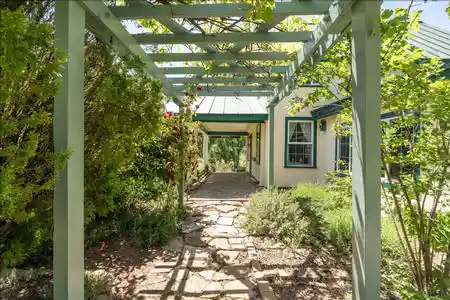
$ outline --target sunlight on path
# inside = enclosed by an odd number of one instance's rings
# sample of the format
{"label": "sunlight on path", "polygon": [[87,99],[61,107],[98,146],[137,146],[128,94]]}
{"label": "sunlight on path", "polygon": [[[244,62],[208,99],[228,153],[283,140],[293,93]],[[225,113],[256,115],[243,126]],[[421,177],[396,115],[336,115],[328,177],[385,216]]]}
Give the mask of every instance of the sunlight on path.
{"label": "sunlight on path", "polygon": [[258,284],[253,276],[251,255],[254,251],[253,244],[242,228],[242,215],[245,211],[246,198],[257,189],[245,174],[237,173],[214,173],[192,196],[188,204],[192,210],[192,214],[188,217],[183,226],[181,234],[165,247],[164,254],[153,261],[153,268],[149,270],[146,280],[137,285],[136,292],[138,299],[260,299],[257,290]]}

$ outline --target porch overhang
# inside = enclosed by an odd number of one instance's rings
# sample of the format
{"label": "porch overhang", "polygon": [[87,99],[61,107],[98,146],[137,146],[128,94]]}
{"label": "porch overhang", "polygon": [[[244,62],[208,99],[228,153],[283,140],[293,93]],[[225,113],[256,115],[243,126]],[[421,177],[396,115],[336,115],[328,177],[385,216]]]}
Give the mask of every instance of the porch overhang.
{"label": "porch overhang", "polygon": [[209,114],[205,113],[203,114],[197,114],[194,118],[194,120],[202,122],[207,122],[228,123],[261,123],[268,120],[268,114]]}

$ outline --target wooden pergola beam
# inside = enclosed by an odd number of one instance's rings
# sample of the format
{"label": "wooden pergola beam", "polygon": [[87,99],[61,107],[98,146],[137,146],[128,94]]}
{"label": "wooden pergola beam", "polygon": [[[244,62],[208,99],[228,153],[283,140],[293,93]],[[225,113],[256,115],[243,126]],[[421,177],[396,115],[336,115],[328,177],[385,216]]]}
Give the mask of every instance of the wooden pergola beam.
{"label": "wooden pergola beam", "polygon": [[260,73],[258,74],[266,73],[264,74],[279,73],[283,73],[287,71],[288,66],[274,66],[272,67],[219,67],[213,68],[212,70],[207,72],[204,68],[200,67],[173,67],[161,68],[161,71],[165,74],[192,74],[201,76],[208,74],[255,74]]}
{"label": "wooden pergola beam", "polygon": [[[216,3],[214,4],[187,4],[165,5],[151,5],[137,4],[130,6],[120,6],[112,7],[111,9],[115,16],[120,19],[134,19],[157,18],[163,17],[172,18],[202,18],[239,17],[247,17],[248,11],[253,7],[249,4],[225,3]],[[326,13],[331,2],[325,1],[291,1],[289,2],[277,2],[274,7],[273,14],[294,15],[318,15]]]}
{"label": "wooden pergola beam", "polygon": [[308,42],[312,37],[312,32],[275,32],[259,33],[252,32],[248,33],[221,33],[204,35],[202,34],[156,34],[148,33],[134,34],[133,37],[139,44],[152,44],[156,45],[165,44],[205,44],[228,43],[235,43],[240,42],[253,43],[264,42],[277,43]]}
{"label": "wooden pergola beam", "polygon": [[[268,97],[273,96],[273,91],[269,90],[261,91],[244,91],[222,90],[220,91],[204,91],[199,93],[198,96],[201,97],[209,96],[228,97]],[[184,95],[184,91],[178,91],[178,96],[182,96]]]}
{"label": "wooden pergola beam", "polygon": [[313,63],[317,61],[312,58],[316,56],[316,52],[322,55],[340,39],[344,31],[346,31],[351,21],[351,9],[356,0],[335,0],[329,8],[327,15],[323,16],[321,21],[312,34],[312,38],[302,46],[295,59],[287,69],[281,82],[274,92],[275,95],[269,104],[269,106],[276,105],[278,101],[289,95],[295,87],[295,83],[293,78],[296,71],[298,71],[304,63]]}
{"label": "wooden pergola beam", "polygon": [[258,77],[254,76],[242,77],[224,77],[216,76],[214,77],[194,77],[174,78],[170,78],[169,81],[173,84],[221,84],[219,83],[226,84],[236,84],[255,83],[266,84],[275,83],[280,81],[280,77],[275,76],[267,77]]}
{"label": "wooden pergola beam", "polygon": [[236,53],[224,52],[222,53],[163,53],[149,54],[150,59],[154,61],[163,61],[167,62],[182,61],[237,61],[241,60],[254,61],[274,61],[289,60],[289,55],[285,52],[244,52]]}
{"label": "wooden pergola beam", "polygon": [[121,46],[121,53],[125,54],[132,53],[142,60],[148,73],[153,76],[160,79],[163,85],[165,94],[171,97],[174,97],[176,102],[181,103],[181,98],[177,96],[171,88],[172,86],[167,80],[163,73],[148,56],[142,48],[123,26],[119,20],[114,15],[108,6],[107,6],[101,1],[78,0],[86,12],[87,27],[90,26],[96,35],[100,37],[107,43]]}
{"label": "wooden pergola beam", "polygon": [[[249,92],[268,92],[272,93],[274,89],[270,86],[258,85],[231,85],[233,86],[227,85],[226,86],[210,85],[205,86],[203,85],[197,86],[203,90],[199,94],[199,96],[202,96],[203,92],[208,92],[210,93],[218,91],[240,92],[244,91]],[[177,91],[185,91],[185,87],[183,86],[174,86],[174,90]]]}

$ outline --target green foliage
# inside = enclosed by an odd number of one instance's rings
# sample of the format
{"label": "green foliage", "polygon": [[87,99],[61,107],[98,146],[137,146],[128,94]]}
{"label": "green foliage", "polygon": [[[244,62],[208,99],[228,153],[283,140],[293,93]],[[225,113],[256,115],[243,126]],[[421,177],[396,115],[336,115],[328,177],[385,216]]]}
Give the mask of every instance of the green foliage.
{"label": "green foliage", "polygon": [[[6,298],[4,299],[14,299],[19,295],[25,299],[37,299],[48,300],[53,299],[53,286],[51,278],[51,272],[43,269],[29,269],[25,270],[17,269],[8,269],[0,271],[0,294]],[[113,278],[108,274],[102,271],[85,271],[84,284],[85,300],[95,300],[102,295],[106,296],[111,295],[112,285]]]}
{"label": "green foliage", "polygon": [[[181,140],[188,145],[185,150],[186,159],[183,166],[185,176],[196,171],[197,164],[190,168],[196,156],[196,135],[197,125],[192,120],[192,114],[186,114],[181,124],[185,133],[181,139],[175,129],[180,126],[161,115],[163,97],[161,83],[147,76],[143,64],[134,56],[118,57],[110,46],[105,45],[92,36],[87,34],[85,44],[85,223],[88,231],[106,220],[120,223],[119,230],[100,230],[102,238],[118,233],[125,234],[125,229],[130,230],[143,246],[163,243],[176,231],[181,209],[173,210],[173,204],[176,194],[168,179],[171,167],[167,163],[178,162]],[[51,249],[43,249],[51,246],[53,188],[57,173],[71,153],[69,148],[65,153],[54,153],[52,126],[52,105],[61,80],[60,69],[65,57],[64,53],[54,47],[54,29],[50,22],[34,17],[46,7],[45,17],[53,15],[48,0],[42,7],[30,2],[27,12],[2,10],[0,19],[1,45],[0,58],[0,257],[3,266],[15,266],[34,253],[45,253],[46,257],[32,258],[33,262],[46,262]],[[87,232],[87,244],[99,237]],[[140,210],[151,206],[154,210]],[[192,103],[194,97],[185,103]]]}
{"label": "green foliage", "polygon": [[[410,45],[411,31],[418,30],[419,12],[410,15],[406,9],[383,10],[381,18],[381,107],[383,112],[394,112],[399,117],[393,122],[383,122],[382,139],[382,164],[390,188],[383,187],[383,197],[386,203],[385,209],[397,229],[399,244],[405,260],[410,266],[410,278],[414,278],[415,288],[420,294],[432,296],[438,294],[442,296],[448,294],[450,271],[450,265],[446,262],[450,255],[450,245],[446,228],[450,228],[450,219],[441,216],[441,212],[449,205],[444,195],[450,188],[450,160],[450,137],[448,133],[450,129],[450,102],[448,96],[450,92],[450,80],[441,77],[442,61],[437,58],[425,57],[422,50]],[[350,134],[351,114],[351,41],[350,34],[327,53],[325,60],[314,66],[307,65],[301,70],[302,80],[307,81],[314,80],[320,83],[322,87],[300,99],[296,99],[291,108],[294,111],[323,100],[342,99],[342,110],[334,129],[342,134]],[[420,166],[420,177],[417,171]]]}
{"label": "green foliage", "polygon": [[239,165],[239,161],[245,147],[245,137],[241,137],[237,138],[233,137],[219,137],[217,138],[212,138],[209,146],[210,162],[213,164],[221,163]]}
{"label": "green foliage", "polygon": [[184,218],[185,214],[185,210],[180,210],[175,207],[152,206],[152,207],[141,208],[123,212],[119,214],[106,216],[87,226],[86,246],[91,246],[119,237],[124,237],[129,239],[134,245],[146,248],[149,247],[162,246],[178,233],[179,226]]}
{"label": "green foliage", "polygon": [[302,216],[300,207],[294,200],[289,192],[285,192],[276,190],[264,190],[252,195],[249,205],[248,211],[245,217],[245,222],[244,226],[246,230],[253,234],[273,237],[290,245],[296,245],[300,243],[304,240],[307,230],[308,223]]}
{"label": "green foliage", "polygon": [[[158,81],[148,78],[140,61],[131,56],[118,59],[109,47],[93,38],[89,38],[85,50],[86,55],[85,94],[85,215],[87,224],[97,216],[105,216],[114,211],[125,210],[137,202],[146,200],[150,193],[151,185],[145,181],[152,179],[150,174],[133,172],[133,168],[137,165],[143,155],[142,151],[145,146],[151,144],[161,118],[160,114],[162,102],[162,89]],[[134,74],[129,74],[132,69]]]}
{"label": "green foliage", "polygon": [[50,224],[46,221],[51,217],[51,210],[47,209],[51,205],[52,189],[55,178],[54,166],[60,169],[69,153],[54,153],[51,139],[48,134],[52,131],[51,99],[55,96],[60,82],[60,64],[65,60],[65,55],[54,47],[53,27],[48,24],[28,21],[26,14],[20,11],[12,12],[3,9],[0,13],[0,76],[0,253],[5,265],[19,262],[28,253],[34,250],[44,240],[49,239]]}

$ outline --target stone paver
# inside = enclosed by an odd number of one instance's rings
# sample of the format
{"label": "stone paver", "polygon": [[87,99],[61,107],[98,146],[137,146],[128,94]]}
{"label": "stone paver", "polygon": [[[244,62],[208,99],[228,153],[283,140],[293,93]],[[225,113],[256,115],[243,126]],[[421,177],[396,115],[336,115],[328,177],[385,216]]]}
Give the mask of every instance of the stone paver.
{"label": "stone paver", "polygon": [[259,299],[255,292],[258,284],[254,279],[247,250],[251,243],[241,226],[240,218],[245,210],[244,206],[250,194],[257,190],[246,175],[241,173],[215,173],[207,179],[206,183],[194,192],[188,204],[192,210],[192,216],[188,217],[182,227],[182,234],[170,242],[164,249],[164,256],[153,261],[153,268],[147,273],[145,282],[141,282],[137,285],[135,293],[138,299],[161,299],[164,294],[165,299],[173,298],[182,299]]}

